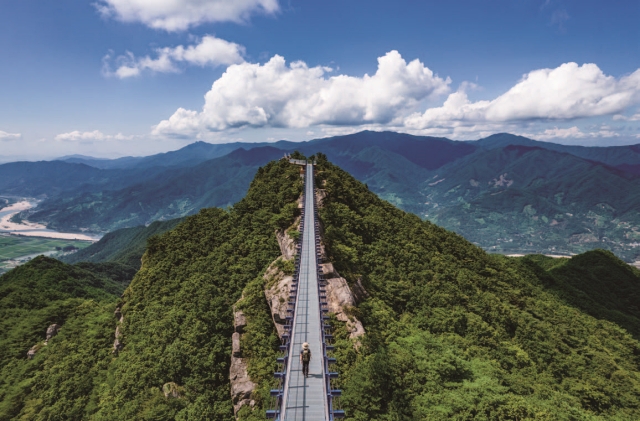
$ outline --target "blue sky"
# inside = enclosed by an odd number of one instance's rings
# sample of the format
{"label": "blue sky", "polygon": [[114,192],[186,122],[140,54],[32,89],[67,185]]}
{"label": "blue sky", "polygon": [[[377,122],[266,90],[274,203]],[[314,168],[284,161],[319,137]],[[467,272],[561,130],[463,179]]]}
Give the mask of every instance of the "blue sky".
{"label": "blue sky", "polygon": [[211,142],[280,140],[302,140],[369,129],[398,131],[468,140],[504,130],[542,140],[590,145],[610,145],[640,142],[640,1],[517,0],[387,1],[180,0],[55,0],[23,0],[0,5],[0,160],[43,158],[78,153],[100,156],[144,155],[181,147],[197,139]]}

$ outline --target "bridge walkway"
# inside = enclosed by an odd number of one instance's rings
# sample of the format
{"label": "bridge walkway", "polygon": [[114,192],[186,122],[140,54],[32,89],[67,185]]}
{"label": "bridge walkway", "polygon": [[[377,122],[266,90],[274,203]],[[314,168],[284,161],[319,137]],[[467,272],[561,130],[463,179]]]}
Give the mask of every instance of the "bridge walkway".
{"label": "bridge walkway", "polygon": [[[289,365],[287,372],[282,409],[282,419],[286,421],[301,420],[328,420],[328,412],[325,385],[324,358],[318,278],[318,266],[315,236],[313,165],[306,165],[305,195],[302,243],[296,304],[291,337]],[[309,375],[306,379],[303,375],[299,355],[302,345],[306,341],[309,345],[312,357],[309,368]]]}
{"label": "bridge walkway", "polygon": [[[345,416],[344,411],[333,409],[334,400],[341,395],[341,391],[332,389],[331,380],[338,378],[338,373],[330,372],[329,367],[335,360],[326,354],[334,349],[329,343],[332,337],[328,330],[330,326],[326,323],[329,318],[326,297],[326,284],[319,265],[320,260],[318,226],[314,189],[314,164],[291,159],[292,164],[300,165],[304,163],[305,183],[302,214],[300,226],[300,241],[297,247],[296,268],[291,286],[287,322],[280,349],[284,355],[278,359],[282,369],[274,374],[280,381],[280,387],[271,391],[271,395],[275,398],[275,410],[267,410],[267,418],[279,421],[331,421]],[[305,342],[309,344],[312,356],[309,369],[309,377],[304,377],[300,360],[301,345]]]}

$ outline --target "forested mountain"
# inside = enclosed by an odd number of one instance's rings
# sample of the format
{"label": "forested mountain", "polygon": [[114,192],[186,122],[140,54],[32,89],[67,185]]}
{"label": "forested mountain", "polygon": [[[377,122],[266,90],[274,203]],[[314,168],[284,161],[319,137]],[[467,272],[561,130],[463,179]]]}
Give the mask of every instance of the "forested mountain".
{"label": "forested mountain", "polygon": [[85,192],[76,196],[66,195],[44,202],[29,216],[29,220],[46,222],[49,228],[60,230],[75,231],[85,228],[94,231],[107,231],[149,223],[156,220],[172,219],[196,213],[203,208],[215,206],[221,207],[230,206],[243,197],[258,167],[275,158],[281,157],[283,152],[270,146],[249,150],[239,149],[226,156],[207,161],[192,167],[179,168],[165,171],[152,180],[132,185],[120,190],[105,190],[97,193]]}
{"label": "forested mountain", "polygon": [[[121,299],[114,295],[102,294],[106,301],[65,301],[69,310],[85,317],[72,318],[55,311],[42,317],[38,326],[25,325],[10,317],[3,317],[3,336],[24,338],[2,342],[12,344],[11,352],[6,352],[0,374],[7,387],[0,388],[0,419],[40,419],[50,417],[78,420],[148,420],[199,419],[228,420],[233,417],[228,380],[232,330],[232,306],[248,282],[259,277],[268,264],[280,254],[274,230],[289,227],[298,211],[296,200],[300,194],[302,185],[298,167],[279,161],[259,170],[246,197],[229,210],[208,209],[188,218],[173,230],[151,239],[142,267]],[[40,258],[0,277],[0,293],[2,314],[12,315],[17,302],[24,307],[41,308],[45,303],[16,298],[37,293],[50,298],[55,306],[59,289],[84,289],[79,284],[96,284],[92,278],[64,281],[81,269],[47,259]],[[60,325],[60,334],[39,349],[31,361],[26,358],[28,348],[44,339],[44,333],[52,322]],[[116,305],[122,309],[123,321],[119,326],[124,347],[117,357],[111,353],[117,319],[113,316]],[[182,399],[166,399],[161,387],[170,381],[180,386]],[[272,325],[265,346],[277,346],[278,341]],[[41,280],[51,278],[49,270],[54,270],[56,278],[44,284]]]}
{"label": "forested mountain", "polygon": [[61,161],[69,163],[76,163],[83,164],[101,169],[107,169],[128,168],[134,166],[146,157],[124,157],[115,159],[101,158],[96,158],[89,156],[75,154],[57,158],[53,161]]}
{"label": "forested mountain", "polygon": [[[351,420],[489,420],[631,420],[640,418],[640,343],[637,338],[639,272],[607,252],[593,252],[560,261],[542,257],[512,258],[488,254],[463,238],[381,200],[363,184],[319,155],[315,184],[324,190],[319,214],[324,232],[322,240],[330,260],[350,285],[360,284],[359,302],[350,311],[361,320],[366,332],[355,347],[343,323],[333,320],[342,405]],[[233,419],[228,375],[234,326],[232,306],[243,294],[249,323],[243,348],[252,380],[257,383],[253,410],[246,406],[239,419],[263,420],[279,342],[264,295],[264,271],[280,254],[274,231],[289,228],[298,212],[297,202],[302,186],[298,167],[281,160],[259,168],[245,198],[228,210],[205,209],[161,235],[150,238],[142,267],[120,299],[118,284],[79,268],[41,257],[0,277],[0,311],[3,315],[0,419],[137,420]],[[50,323],[60,324],[60,332],[29,361],[25,352],[42,339]],[[113,315],[116,305],[123,318],[119,328],[122,350],[112,355],[116,319]],[[162,393],[168,383],[180,398]],[[36,315],[22,322],[30,310]]]}
{"label": "forested mountain", "polygon": [[41,161],[39,162],[14,162],[0,165],[0,194],[35,197],[41,195],[53,197],[62,193],[73,192],[99,191],[111,188],[121,188],[136,182],[152,179],[165,170],[159,168],[116,170],[101,170],[84,164],[70,163],[59,161]]}
{"label": "forested mountain", "polygon": [[172,229],[184,219],[182,218],[163,221],[156,221],[147,226],[140,226],[129,228],[124,228],[108,233],[97,242],[88,247],[62,257],[61,260],[71,264],[81,262],[101,263],[108,262],[113,262],[128,266],[136,271],[140,269],[141,263],[141,259],[146,249],[148,239],[153,236],[161,234]]}
{"label": "forested mountain", "polygon": [[[632,419],[638,417],[640,344],[616,324],[591,317],[568,304],[532,270],[518,260],[487,254],[460,237],[384,203],[344,172],[323,161],[318,168],[318,185],[325,185],[327,196],[319,213],[325,229],[324,242],[333,264],[351,284],[360,279],[369,296],[353,311],[360,317],[367,333],[357,356],[345,338],[338,358],[344,392],[342,403],[352,419],[541,419],[558,420],[581,419]],[[637,290],[640,279],[638,271],[630,269],[631,277],[620,281]],[[569,267],[563,278],[579,282],[581,274]]]}
{"label": "forested mountain", "polygon": [[626,165],[638,165],[640,162],[640,145],[615,146],[605,147],[590,147],[575,145],[565,145],[548,142],[535,141],[522,136],[518,136],[507,133],[499,133],[479,140],[474,143],[483,148],[487,149],[502,148],[511,145],[531,146],[570,154],[578,157],[616,167]]}
{"label": "forested mountain", "polygon": [[631,266],[621,261],[610,252],[602,250],[594,250],[576,256],[570,259],[556,259],[540,255],[529,255],[521,258],[538,276],[548,290],[553,291],[562,299],[568,303],[599,319],[603,319],[612,321],[623,327],[632,334],[635,338],[640,340],[640,282],[638,282],[638,270]]}
{"label": "forested mountain", "polygon": [[70,163],[20,163],[0,165],[0,174],[9,174],[0,185],[0,192],[29,195],[45,194],[50,198],[41,203],[35,215],[22,215],[57,229],[76,231],[83,229],[102,232],[193,214],[203,207],[229,205],[243,196],[257,167],[282,154],[297,149],[308,155],[319,151],[363,182],[376,194],[399,207],[459,233],[487,250],[505,253],[523,253],[570,254],[598,248],[609,249],[629,262],[640,261],[640,189],[640,145],[608,147],[569,146],[537,141],[505,133],[493,135],[479,141],[467,142],[389,132],[364,132],[297,143],[284,141],[267,144],[235,143],[218,145],[196,142],[177,151],[140,158],[125,158],[110,161],[73,157],[67,159],[111,169],[100,169]]}
{"label": "forested mountain", "polygon": [[[109,365],[116,321],[113,315],[117,299],[126,286],[119,278],[120,273],[117,269],[107,277],[104,267],[95,272],[64,264],[56,260],[41,256],[0,276],[0,420],[20,419],[83,419],[87,408],[95,407],[99,402],[94,382],[101,378],[104,382],[104,371]],[[45,343],[47,331],[54,332],[53,325],[60,326],[60,332]],[[27,351],[36,352],[32,359],[27,358]]]}
{"label": "forested mountain", "polygon": [[533,146],[511,145],[477,152],[437,170],[420,186],[425,198],[425,215],[429,220],[459,233],[468,239],[494,251],[509,252],[579,252],[595,248],[607,248],[630,260],[634,260],[638,252],[634,245],[640,237],[640,214],[637,210],[640,203],[640,178],[607,165],[578,157],[574,155]]}
{"label": "forested mountain", "polygon": [[90,157],[76,156],[62,157],[57,160],[68,162],[81,163],[98,168],[105,169],[114,169],[164,167],[182,167],[193,166],[212,159],[224,156],[238,149],[243,149],[247,150],[267,146],[275,147],[279,149],[286,150],[294,148],[297,143],[287,141],[250,143],[238,142],[223,144],[213,144],[200,141],[196,141],[178,150],[142,157],[126,157],[115,159],[101,159]]}

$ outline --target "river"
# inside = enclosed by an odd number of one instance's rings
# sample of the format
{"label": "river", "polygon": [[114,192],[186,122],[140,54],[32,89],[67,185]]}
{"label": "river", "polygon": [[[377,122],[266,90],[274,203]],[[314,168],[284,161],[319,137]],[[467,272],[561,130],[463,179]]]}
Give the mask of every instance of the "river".
{"label": "river", "polygon": [[39,204],[37,200],[30,198],[24,198],[19,201],[11,205],[0,210],[0,233],[7,233],[17,235],[37,237],[63,239],[73,240],[98,241],[102,235],[86,233],[67,233],[49,229],[45,226],[41,224],[24,221],[20,224],[9,221],[13,216],[19,212],[33,208]]}

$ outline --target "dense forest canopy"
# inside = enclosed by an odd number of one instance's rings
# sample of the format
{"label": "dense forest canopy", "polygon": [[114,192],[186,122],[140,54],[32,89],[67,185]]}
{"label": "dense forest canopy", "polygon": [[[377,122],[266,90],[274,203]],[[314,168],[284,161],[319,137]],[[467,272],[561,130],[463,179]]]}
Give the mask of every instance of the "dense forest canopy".
{"label": "dense forest canopy", "polygon": [[[326,195],[319,213],[328,257],[351,285],[359,281],[366,291],[352,311],[363,323],[366,333],[357,347],[349,340],[345,326],[334,320],[342,408],[351,420],[632,420],[640,418],[640,350],[637,300],[640,274],[608,252],[595,251],[562,261],[536,256],[512,258],[488,254],[463,238],[382,201],[364,185],[317,154],[316,184]],[[263,419],[275,364],[278,340],[264,296],[264,271],[280,254],[275,231],[290,228],[298,212],[297,202],[302,186],[299,168],[281,159],[259,169],[245,198],[228,210],[209,208],[180,222],[175,228],[149,239],[141,268],[125,290],[132,269],[125,258],[119,262],[65,264],[43,256],[0,277],[0,420],[233,420],[229,383],[233,306],[237,302],[250,320],[242,340],[255,390],[255,408],[244,407],[238,417],[245,420]],[[46,329],[53,323],[60,325],[59,333],[44,345]],[[121,334],[122,350],[113,353],[116,326]],[[179,397],[164,396],[163,386],[171,384]],[[113,248],[105,248],[104,256],[116,256]],[[27,358],[28,349],[38,348],[32,359]]]}
{"label": "dense forest canopy", "polygon": [[[605,318],[595,319],[567,302],[554,290],[547,291],[545,283],[528,265],[516,259],[487,254],[461,237],[383,202],[348,174],[320,158],[317,173],[317,184],[325,188],[327,195],[319,215],[325,227],[324,240],[330,257],[339,271],[352,283],[359,278],[370,296],[355,309],[367,332],[358,356],[350,358],[350,344],[343,344],[342,379],[344,391],[343,404],[349,415],[356,420],[441,419],[525,420],[529,419],[570,420],[585,419],[630,420],[640,418],[640,344],[628,332]],[[569,282],[577,283],[583,273],[574,267],[561,274]],[[637,291],[640,280],[638,270],[628,270],[627,284]],[[601,263],[618,270],[625,264],[609,254]],[[609,280],[605,271],[594,272],[603,284]],[[592,254],[583,260],[598,258]]]}

